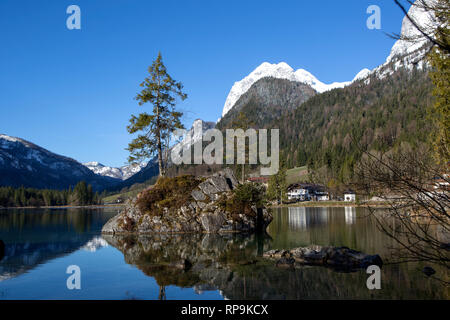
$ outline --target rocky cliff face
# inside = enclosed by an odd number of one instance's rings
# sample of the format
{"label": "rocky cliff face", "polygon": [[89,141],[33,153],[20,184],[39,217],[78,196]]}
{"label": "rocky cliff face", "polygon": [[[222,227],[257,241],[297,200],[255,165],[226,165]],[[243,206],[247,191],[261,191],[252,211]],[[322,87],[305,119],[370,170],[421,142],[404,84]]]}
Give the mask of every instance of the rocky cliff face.
{"label": "rocky cliff face", "polygon": [[217,126],[219,129],[230,128],[233,122],[241,111],[245,113],[246,117],[256,126],[260,128],[264,128],[266,124],[277,119],[286,111],[293,110],[313,96],[316,95],[316,91],[309,85],[300,82],[283,79],[271,78],[266,78],[261,79],[256,82],[237,100],[232,109],[227,112],[218,123]]}
{"label": "rocky cliff face", "polygon": [[[228,212],[220,205],[220,200],[232,196],[233,191],[239,184],[233,173],[229,168],[217,173],[196,185],[189,193],[183,203],[174,207],[168,204],[174,198],[169,195],[162,195],[163,199],[155,205],[149,213],[139,206],[139,198],[146,196],[142,192],[138,197],[128,202],[122,212],[107,222],[102,229],[102,233],[111,234],[134,234],[171,233],[213,233],[236,232],[253,232],[259,230],[265,230],[272,220],[272,216],[268,209],[251,206],[251,214],[245,213],[236,215]],[[175,190],[172,192],[186,192],[186,190]]]}

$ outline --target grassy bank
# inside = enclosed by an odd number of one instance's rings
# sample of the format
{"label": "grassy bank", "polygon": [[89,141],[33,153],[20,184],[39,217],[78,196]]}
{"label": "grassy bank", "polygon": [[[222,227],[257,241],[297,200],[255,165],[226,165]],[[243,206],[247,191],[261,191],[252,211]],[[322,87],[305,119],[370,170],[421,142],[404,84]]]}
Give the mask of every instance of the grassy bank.
{"label": "grassy bank", "polygon": [[302,166],[304,167],[298,167],[286,170],[286,184],[289,185],[294,183],[298,183],[303,182],[307,179],[308,174],[308,170],[307,166]]}

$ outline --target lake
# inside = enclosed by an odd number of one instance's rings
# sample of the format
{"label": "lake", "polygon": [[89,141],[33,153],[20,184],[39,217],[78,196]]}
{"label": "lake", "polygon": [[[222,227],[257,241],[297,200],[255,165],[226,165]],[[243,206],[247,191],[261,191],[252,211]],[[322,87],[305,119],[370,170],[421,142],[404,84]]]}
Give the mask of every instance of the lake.
{"label": "lake", "polygon": [[[287,249],[314,244],[321,245],[344,246],[370,254],[378,254],[385,260],[389,258],[392,241],[379,231],[373,220],[363,208],[342,207],[338,208],[273,208],[274,219],[268,229],[267,235],[166,235],[147,237],[126,237],[102,236],[100,231],[104,223],[117,213],[119,209],[34,209],[0,210],[0,238],[5,244],[4,256],[0,261],[0,299],[277,299],[449,299],[449,292],[438,282],[425,276],[421,271],[426,264],[418,263],[384,264],[381,271],[381,290],[367,290],[366,281],[369,276],[365,270],[350,272],[338,272],[325,267],[307,266],[291,270],[274,267],[274,262],[262,259],[262,253],[270,249]],[[79,266],[81,273],[81,290],[68,290],[66,283],[69,276],[66,271],[70,265]]]}

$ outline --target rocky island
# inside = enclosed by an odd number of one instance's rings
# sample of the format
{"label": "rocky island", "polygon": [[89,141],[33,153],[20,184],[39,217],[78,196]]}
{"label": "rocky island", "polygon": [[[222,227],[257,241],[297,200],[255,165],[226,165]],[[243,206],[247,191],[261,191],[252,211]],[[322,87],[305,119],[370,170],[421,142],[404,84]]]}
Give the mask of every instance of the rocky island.
{"label": "rocky island", "polygon": [[226,169],[207,178],[200,178],[189,175],[185,175],[172,178],[160,178],[154,186],[142,192],[135,198],[127,202],[123,211],[108,221],[101,230],[103,234],[145,234],[178,233],[249,233],[259,231],[264,231],[273,219],[272,215],[264,206],[263,193],[258,186],[247,184],[239,184],[231,169]]}
{"label": "rocky island", "polygon": [[325,247],[314,245],[307,247],[300,247],[289,250],[278,250],[276,249],[265,252],[263,256],[265,258],[276,261],[276,267],[291,268],[300,267],[305,265],[322,266],[343,271],[352,271],[357,269],[366,268],[371,265],[376,265],[381,267],[383,264],[381,257],[378,255],[370,255],[345,247]]}

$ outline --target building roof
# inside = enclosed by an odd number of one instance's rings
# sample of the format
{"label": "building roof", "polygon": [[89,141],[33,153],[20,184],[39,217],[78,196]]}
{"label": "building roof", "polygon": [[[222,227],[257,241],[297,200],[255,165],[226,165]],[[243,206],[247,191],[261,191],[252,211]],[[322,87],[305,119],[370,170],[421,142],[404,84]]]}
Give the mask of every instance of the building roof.
{"label": "building roof", "polygon": [[247,181],[251,182],[264,183],[268,182],[270,178],[268,177],[251,177],[247,178]]}

